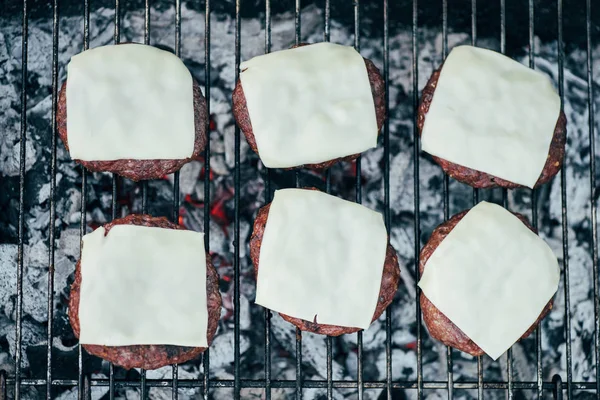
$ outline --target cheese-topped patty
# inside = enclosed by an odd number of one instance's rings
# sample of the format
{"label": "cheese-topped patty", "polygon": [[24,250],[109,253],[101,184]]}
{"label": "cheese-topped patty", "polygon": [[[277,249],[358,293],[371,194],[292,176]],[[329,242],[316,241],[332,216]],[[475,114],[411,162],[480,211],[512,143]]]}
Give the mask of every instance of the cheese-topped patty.
{"label": "cheese-topped patty", "polygon": [[538,180],[548,157],[551,142],[560,112],[560,99],[548,77],[496,52],[469,46],[460,46],[453,49],[443,65],[423,127],[421,137],[423,150],[433,155],[464,167],[483,172],[511,182],[533,188]]}
{"label": "cheese-topped patty", "polygon": [[73,56],[68,66],[66,91],[67,113],[67,134],[71,158],[86,161],[105,161],[126,159],[143,160],[184,159],[193,156],[195,133],[194,122],[193,85],[192,76],[181,60],[171,53],[149,46],[137,44],[123,44],[98,47]]}
{"label": "cheese-topped patty", "polygon": [[81,283],[79,305],[80,343],[109,346],[122,346],[147,344],[207,347],[207,325],[208,321],[206,279],[206,261],[203,234],[190,231],[131,225],[114,225],[107,234],[103,226],[84,236],[81,260]]}
{"label": "cheese-topped patty", "polygon": [[256,302],[263,306],[290,316],[317,323],[366,329],[370,325],[378,300],[387,245],[387,233],[381,215],[363,206],[317,191],[298,189],[277,190],[271,204],[260,249]]}
{"label": "cheese-topped patty", "polygon": [[558,288],[560,272],[557,260],[552,251],[544,241],[527,227],[519,218],[500,206],[482,201],[466,213],[434,250],[427,261],[419,285],[427,299],[479,347],[492,358],[497,359],[534,324]]}
{"label": "cheese-topped patty", "polygon": [[318,43],[263,55],[242,63],[240,67],[240,79],[259,155],[266,167],[281,168],[293,167],[305,164],[315,164],[355,154],[376,146],[378,131],[373,97],[364,60],[353,48],[329,43]]}

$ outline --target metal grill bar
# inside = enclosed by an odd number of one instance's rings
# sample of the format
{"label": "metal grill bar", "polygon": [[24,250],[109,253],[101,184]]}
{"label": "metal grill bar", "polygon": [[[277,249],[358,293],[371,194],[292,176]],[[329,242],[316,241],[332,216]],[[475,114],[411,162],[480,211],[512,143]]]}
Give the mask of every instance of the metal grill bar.
{"label": "metal grill bar", "polygon": [[[572,359],[571,342],[570,297],[569,266],[567,206],[566,181],[566,170],[568,166],[565,164],[561,170],[561,194],[562,216],[562,242],[564,274],[565,317],[567,363],[566,367],[567,379],[567,398],[572,399]],[[557,0],[558,46],[558,83],[559,93],[561,100],[561,111],[564,105],[564,58],[563,39],[563,4],[562,0]]]}
{"label": "metal grill bar", "polygon": [[477,0],[471,0],[471,33],[472,31],[471,38],[471,44],[472,46],[476,46],[477,38]]}
{"label": "metal grill bar", "polygon": [[[383,7],[384,34],[383,41],[383,67],[385,87],[385,103],[384,136],[384,216],[386,228],[389,236],[391,229],[390,192],[390,142],[389,119],[389,9],[388,0],[383,0]],[[390,304],[385,311],[386,341],[385,339],[386,357],[386,394],[388,399],[392,399],[392,368],[391,331],[391,312],[392,304]]]}
{"label": "metal grill bar", "polygon": [[[118,185],[119,177],[113,173],[112,176],[112,198],[111,219],[113,220],[117,218],[118,210]],[[121,10],[121,9],[119,0],[115,0],[114,30],[114,43],[119,45],[120,41]],[[109,364],[109,400],[114,400],[114,366],[111,361]]]}
{"label": "metal grill bar", "polygon": [[[537,396],[538,400],[542,400],[543,390],[543,374],[541,340],[542,329],[538,326],[535,330],[537,373]],[[529,57],[529,67],[534,70],[535,68],[534,30],[535,23],[534,16],[534,4],[533,0],[529,0],[528,10],[529,14],[528,20],[529,22],[529,42],[528,47]],[[531,222],[533,227],[537,232],[538,226],[537,193],[535,188],[531,190],[531,203],[532,215]]]}
{"label": "metal grill bar", "polygon": [[500,0],[500,50],[503,55],[506,51],[506,0]]}
{"label": "metal grill bar", "polygon": [[117,45],[120,41],[120,22],[121,18],[120,7],[120,0],[115,0],[115,4],[114,27],[114,41]]}
{"label": "metal grill bar", "polygon": [[301,41],[301,0],[295,0],[295,44],[298,45]]}
{"label": "metal grill bar", "polygon": [[[471,0],[471,45],[476,47],[477,41],[477,0]],[[483,363],[482,356],[477,356],[477,360],[478,394],[477,393],[478,400],[482,400],[484,395]],[[473,191],[473,205],[476,205],[479,201],[479,190],[474,188]]]}
{"label": "metal grill bar", "polygon": [[58,14],[58,0],[54,0],[53,4],[52,69],[52,84],[51,135],[51,153],[50,176],[50,207],[48,248],[49,246],[48,265],[47,307],[48,315],[47,340],[46,385],[46,398],[50,400],[52,396],[52,351],[53,335],[54,301],[55,243],[55,234],[56,206],[55,202],[56,190],[56,173],[57,151],[57,132],[56,115],[58,99],[58,31],[59,27]]}
{"label": "metal grill bar", "polygon": [[[448,53],[448,7],[447,0],[442,0],[442,60],[445,61]],[[444,173],[443,188],[444,207],[443,209],[444,217],[444,221],[448,220],[450,212],[449,197],[449,178],[448,174]],[[449,372],[450,374],[452,370],[451,365],[448,366]]]}
{"label": "metal grill bar", "polygon": [[[500,52],[504,55],[506,52],[506,7],[505,0],[500,0]],[[513,384],[513,358],[512,347],[507,350],[506,367],[506,371],[508,383],[508,399],[512,400],[514,395]],[[502,204],[504,208],[508,209],[508,191],[505,187],[502,190]]]}
{"label": "metal grill bar", "polygon": [[21,364],[22,352],[21,348],[22,340],[23,287],[24,252],[24,197],[25,187],[26,159],[27,103],[27,97],[26,92],[27,80],[28,14],[27,0],[23,0],[22,27],[22,50],[21,54],[22,58],[21,89],[21,108],[20,131],[20,153],[19,176],[19,199],[18,222],[18,258],[17,281],[17,305],[16,326],[15,375],[17,379],[15,386],[15,399],[20,399],[20,385],[19,380],[21,372]]}
{"label": "metal grill bar", "polygon": [[[271,316],[272,316],[271,312],[268,308],[264,308],[265,330],[265,353],[264,357],[265,367],[265,400],[271,400]],[[265,54],[271,53],[271,5],[270,0],[265,0]],[[271,201],[271,170],[265,166],[267,176],[265,190],[265,205]]]}
{"label": "metal grill bar", "polygon": [[[357,333],[357,377],[358,399],[363,400],[363,332],[362,330]],[[360,54],[360,0],[352,0],[354,8],[354,47]],[[361,163],[362,157],[360,154],[355,162],[355,201],[360,204],[362,201],[362,180]]]}
{"label": "metal grill bar", "polygon": [[[471,31],[472,29],[471,42],[472,46],[476,46],[477,40],[477,0],[472,0],[471,5]],[[473,187],[473,205],[476,205],[479,201],[479,189]],[[482,393],[480,398],[484,397]]]}
{"label": "metal grill bar", "polygon": [[[528,14],[529,30],[529,38],[528,49],[529,67],[533,70],[535,67],[535,60],[534,56],[535,52],[534,45],[534,27],[535,23],[534,16],[534,0],[529,0],[528,8],[529,16]],[[537,193],[536,189],[532,189],[531,193],[532,213],[532,225],[537,229],[538,222],[537,219]]]}
{"label": "metal grill bar", "polygon": [[[145,214],[147,213],[147,207],[148,187],[148,181],[142,181],[141,186],[142,184],[142,213]],[[145,42],[145,44],[149,44],[147,43]]]}
{"label": "metal grill bar", "polygon": [[423,395],[422,354],[422,327],[421,323],[420,290],[417,284],[419,280],[420,246],[420,196],[419,173],[419,135],[417,127],[417,114],[419,97],[418,82],[418,41],[417,37],[418,29],[418,0],[413,0],[412,15],[412,84],[413,116],[413,155],[414,177],[414,228],[415,290],[416,317],[417,349],[417,399],[420,400]]}
{"label": "metal grill bar", "polygon": [[[296,395],[296,399],[301,400],[303,396],[302,387],[302,333],[300,329],[296,327],[296,378],[295,383]],[[297,172],[296,177],[299,176]]]}
{"label": "metal grill bar", "polygon": [[478,379],[477,384],[478,396],[478,400],[482,400],[483,398],[484,383],[483,376],[483,361],[481,356],[477,356],[477,371]]}
{"label": "metal grill bar", "polygon": [[[180,58],[181,46],[181,0],[175,0],[175,55]],[[173,195],[173,222],[179,225],[180,190],[179,187],[180,171],[176,171],[174,174]],[[174,364],[172,367],[172,399],[175,400],[178,398],[178,364]]]}
{"label": "metal grill bar", "polygon": [[[265,307],[264,311],[265,329],[265,353],[264,357],[265,369],[265,400],[271,400],[271,319],[271,311]],[[265,0],[265,54],[270,53],[271,49],[271,7],[270,0]],[[267,176],[265,188],[265,205],[271,201],[271,172],[269,168],[265,167]]]}
{"label": "metal grill bar", "polygon": [[[240,322],[240,311],[239,313],[240,302],[240,212],[239,208],[240,204],[240,130],[236,123],[235,128],[235,165],[234,180],[235,184],[234,203],[235,208],[234,215],[234,320],[235,324],[234,331],[234,393],[235,400],[240,398],[240,330],[239,326]],[[240,54],[240,49],[241,41],[240,37],[241,29],[241,19],[240,14],[241,0],[236,0],[235,5],[235,81],[237,82],[239,78]]]}
{"label": "metal grill bar", "polygon": [[[240,379],[240,388],[265,388],[265,383],[264,379]],[[210,388],[234,388],[236,379],[211,379]],[[204,388],[203,379],[181,379],[178,384],[182,388]],[[429,390],[436,389],[448,390],[448,381],[423,381],[422,387]],[[392,389],[417,389],[419,384],[415,379],[410,381],[396,381],[392,383]],[[514,381],[513,385],[514,389],[530,390],[537,391],[537,381]],[[333,388],[356,389],[358,385],[355,380],[332,380]],[[303,380],[303,388],[314,388],[327,389],[328,380]],[[172,386],[172,379],[147,379],[147,387],[162,387],[167,388]],[[596,382],[579,382],[575,381],[571,383],[572,390],[596,390]],[[505,390],[509,387],[507,382],[485,381],[483,385],[484,389],[495,390]],[[271,380],[271,388],[295,388],[296,380]],[[115,387],[120,388],[130,387],[135,388],[140,387],[140,381],[115,379]],[[388,384],[384,381],[363,381],[364,389],[385,389]],[[478,389],[478,381],[465,381],[463,382],[454,382],[454,389]],[[21,379],[21,386],[46,386],[46,379]],[[52,386],[73,387],[77,385],[77,380],[63,380],[57,379],[52,381]],[[89,379],[90,386],[106,387],[110,384],[109,379]],[[556,387],[555,379],[560,378],[560,375],[554,375],[552,382],[543,381],[543,389],[550,390]],[[7,385],[15,384],[15,378],[6,378]],[[566,389],[568,384],[561,379],[561,388]]]}
{"label": "metal grill bar", "polygon": [[[442,0],[442,58],[444,62],[448,52],[448,23],[447,4],[447,0]],[[453,371],[453,349],[449,346],[447,346],[447,377],[449,383],[448,388],[448,399],[453,399],[453,384],[454,380]],[[444,221],[448,221],[450,212],[449,193],[449,176],[444,171],[443,184],[443,213]]]}
{"label": "metal grill bar", "polygon": [[174,364],[172,367],[172,381],[171,379],[172,387],[172,399],[175,400],[178,398],[178,389],[179,385],[178,372],[178,364]]}
{"label": "metal grill bar", "polygon": [[328,336],[326,339],[327,355],[327,399],[330,400],[333,398],[333,392],[332,369],[332,337]]}
{"label": "metal grill bar", "polygon": [[[144,13],[144,44],[149,45],[150,43],[150,0],[145,0]],[[141,400],[145,400],[147,396],[146,379],[146,369],[140,369],[140,396]],[[148,181],[144,180],[142,183],[142,214],[147,214],[148,200]]]}
{"label": "metal grill bar", "polygon": [[[210,68],[211,59],[210,54],[210,36],[211,30],[210,17],[211,13],[210,8],[210,0],[205,0],[205,53],[205,88],[204,95],[206,100],[207,114],[205,129],[207,139],[204,153],[204,241],[205,251],[210,255],[210,206],[211,202],[210,195],[210,137],[211,133],[210,124],[211,117],[210,98]],[[204,352],[202,357],[203,365],[203,381],[204,385],[203,396],[205,400],[208,400],[208,396],[210,384],[210,350],[208,347]]]}
{"label": "metal grill bar", "polygon": [[175,53],[177,57],[180,57],[181,45],[181,0],[175,0]]}
{"label": "metal grill bar", "polygon": [[329,42],[330,40],[330,12],[331,14],[330,5],[330,0],[325,0],[325,4],[324,17],[325,21],[324,30],[324,41]]}
{"label": "metal grill bar", "polygon": [[89,376],[85,375],[83,379],[83,390],[81,396],[82,399],[87,400],[91,400],[91,385]]}
{"label": "metal grill bar", "polygon": [[271,328],[270,324],[271,320],[271,313],[269,309],[264,309],[265,319],[265,400],[271,400]]}
{"label": "metal grill bar", "polygon": [[595,328],[594,337],[595,351],[596,393],[600,395],[600,304],[598,300],[600,295],[599,290],[598,249],[597,210],[594,193],[596,185],[595,144],[594,128],[595,124],[594,105],[593,70],[592,47],[591,32],[592,28],[591,19],[591,0],[586,0],[586,40],[587,62],[588,105],[588,123],[590,147],[590,204],[591,230],[592,236],[591,240],[593,267],[593,274],[594,306]]}
{"label": "metal grill bar", "polygon": [[148,45],[149,43],[150,45],[150,0],[145,0],[144,11],[144,44]]}
{"label": "metal grill bar", "polygon": [[[298,328],[296,328],[296,378],[296,399],[301,400],[303,396],[302,385],[302,331]],[[301,0],[295,0],[295,8],[294,12],[295,18],[295,44],[298,45],[301,43]],[[298,168],[295,173],[296,183],[296,187],[301,187],[301,172]]]}
{"label": "metal grill bar", "polygon": [[0,399],[4,399],[3,400],[8,398],[7,393],[7,384],[6,371],[2,370],[0,370]]}
{"label": "metal grill bar", "polygon": [[[150,43],[150,0],[145,0],[144,11],[144,44],[149,45]],[[145,179],[142,183],[142,213],[146,214],[147,212],[148,182]],[[145,380],[145,371],[141,369],[141,378]],[[144,400],[145,390],[142,386],[142,393],[140,394]]]}
{"label": "metal grill bar", "polygon": [[563,398],[563,393],[564,385],[560,376],[561,375],[555,374],[557,375],[554,375],[552,380],[553,386],[553,398],[556,400],[562,400]]}
{"label": "metal grill bar", "polygon": [[[80,257],[81,259],[82,239],[83,236],[86,232],[86,218],[87,196],[87,170],[81,165],[82,176],[81,189],[81,206],[80,229]],[[90,10],[89,4],[89,0],[84,0],[83,32],[83,51],[89,49]],[[78,343],[78,399],[83,400],[84,396],[83,355],[81,343]]]}
{"label": "metal grill bar", "polygon": [[[333,400],[333,382],[332,384],[333,376],[333,338],[329,335],[326,339],[327,369],[326,373],[327,381],[327,400]],[[324,11],[324,42],[330,42],[330,15],[331,13],[330,0],[325,0]],[[326,192],[330,194],[331,188],[331,169],[329,168],[326,172]]]}
{"label": "metal grill bar", "polygon": [[[329,335],[326,339],[326,345],[327,369],[326,373],[327,383],[327,399],[332,400],[333,398],[333,358],[333,338]],[[330,42],[330,23],[331,13],[330,0],[325,0],[324,23],[324,42]],[[326,172],[326,192],[330,194],[331,188],[331,169],[329,168]]]}

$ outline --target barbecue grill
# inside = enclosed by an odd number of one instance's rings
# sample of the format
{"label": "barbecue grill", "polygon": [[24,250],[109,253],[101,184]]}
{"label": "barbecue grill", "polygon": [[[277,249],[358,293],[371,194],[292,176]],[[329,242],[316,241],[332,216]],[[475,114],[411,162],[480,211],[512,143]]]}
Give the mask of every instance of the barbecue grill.
{"label": "barbecue grill", "polygon": [[[53,343],[56,338],[55,273],[57,231],[48,227],[47,325],[45,351],[36,358],[42,372],[36,377],[24,368],[24,294],[26,287],[26,204],[31,176],[27,171],[27,141],[38,140],[28,133],[28,47],[31,4],[25,0],[21,4],[22,51],[19,166],[18,173],[18,204],[15,327],[15,348],[14,371],[0,370],[0,399],[32,397],[25,390],[35,386],[37,395],[50,399],[70,388],[78,398],[91,398],[95,388],[106,388],[105,396],[113,400],[124,389],[135,389],[141,398],[147,398],[153,388],[165,388],[175,400],[187,389],[196,389],[205,399],[212,398],[215,390],[228,387],[232,398],[239,399],[258,393],[261,399],[282,398],[278,389],[287,389],[290,398],[308,398],[306,389],[321,389],[318,395],[331,400],[346,395],[364,399],[375,388],[378,398],[466,398],[497,398],[499,393],[511,398],[600,398],[600,321],[596,191],[593,43],[594,29],[591,0],[579,1],[580,12],[576,22],[585,26],[584,63],[586,90],[580,94],[590,118],[587,122],[589,190],[585,193],[590,224],[583,228],[592,263],[593,309],[591,347],[582,350],[590,354],[593,374],[585,380],[573,379],[572,306],[570,301],[568,199],[568,162],[555,181],[560,180],[560,203],[564,307],[565,373],[548,375],[542,354],[543,341],[542,329],[537,329],[525,349],[535,361],[535,379],[522,380],[514,374],[513,350],[498,365],[500,379],[488,380],[485,376],[484,357],[476,357],[476,379],[455,379],[457,352],[445,348],[443,379],[429,379],[423,370],[428,361],[423,359],[426,333],[420,319],[419,290],[410,275],[418,277],[418,262],[422,240],[420,163],[427,157],[420,152],[415,119],[423,77],[419,75],[421,38],[419,31],[420,16],[424,9],[440,9],[438,29],[442,39],[440,59],[445,58],[449,50],[449,10],[454,0],[412,1],[411,48],[401,50],[412,58],[410,75],[412,89],[406,99],[412,103],[412,125],[409,130],[412,149],[412,192],[414,213],[406,223],[415,243],[411,262],[402,266],[403,283],[398,291],[408,291],[413,298],[416,318],[414,347],[407,347],[415,354],[414,379],[394,379],[392,309],[399,306],[393,303],[383,319],[384,379],[375,380],[365,379],[366,363],[363,331],[356,334],[356,379],[335,379],[334,368],[337,338],[325,338],[326,370],[320,374],[326,379],[312,379],[303,362],[303,340],[307,335],[296,329],[294,351],[283,355],[295,363],[295,377],[279,378],[273,359],[273,314],[265,309],[263,323],[251,328],[259,331],[263,341],[258,361],[263,370],[261,379],[249,378],[242,369],[241,330],[242,268],[244,264],[247,228],[240,213],[247,196],[241,196],[247,164],[242,164],[243,140],[237,127],[233,133],[233,191],[229,200],[234,232],[230,232],[233,256],[232,275],[233,364],[231,378],[211,376],[210,349],[202,357],[198,374],[193,378],[179,378],[181,366],[174,365],[168,378],[149,378],[143,369],[137,375],[127,374],[111,364],[105,377],[85,369],[90,357],[78,345],[76,365],[58,364]],[[59,20],[62,2],[52,0],[51,115],[49,174],[49,226],[53,226],[62,209],[57,203],[59,165],[56,116],[59,85]],[[558,72],[558,90],[562,99],[565,95],[565,44],[563,28],[563,0],[546,8],[531,0],[521,8],[528,11],[528,38],[526,60],[531,68],[536,68],[535,13],[555,13]],[[453,187],[463,194],[468,190],[470,199],[465,208],[494,193],[506,208],[511,206],[511,193],[505,190],[485,191],[467,189],[440,172],[441,204],[435,203],[441,217],[434,225],[448,219],[453,211],[451,198]],[[118,216],[120,195],[126,187],[139,197],[132,209],[137,212],[156,211],[152,208],[153,194],[151,184],[144,182],[136,186],[113,175],[106,191],[113,220]],[[392,226],[391,174],[394,167],[390,161],[395,147],[390,138],[390,121],[386,120],[382,133],[383,143],[381,186],[383,211],[388,229]],[[395,73],[390,67],[390,31],[393,17],[387,0],[377,3],[383,23],[381,47],[383,63],[379,63],[386,82],[386,108],[389,116],[390,76]],[[204,10],[204,94],[211,114],[211,67],[211,8],[224,6],[215,0],[200,2]],[[80,179],[80,203],[79,236],[85,234],[90,222],[88,208],[89,172],[78,166]],[[235,81],[238,77],[242,46],[242,0],[236,0],[231,9],[235,41]],[[264,196],[255,200],[257,208],[270,201],[275,188],[281,186],[280,172],[265,169],[255,162],[264,186]],[[529,199],[527,215],[537,229],[540,218],[538,212],[544,205],[537,200],[547,201],[548,193],[543,189],[519,190],[518,195]],[[368,5],[371,11],[375,5],[354,0],[334,7],[347,7],[353,15],[353,45],[361,50],[361,11]],[[210,139],[205,150],[202,171],[203,192],[197,193],[198,198],[209,199],[216,194],[211,192],[211,143]],[[353,199],[362,202],[366,182],[360,157],[351,169]],[[507,0],[499,0],[497,41],[501,52],[507,51]],[[174,53],[180,57],[183,45],[181,0],[174,0]],[[180,193],[180,175],[177,171],[172,180],[172,221],[183,223]],[[330,0],[325,0],[318,5],[322,21],[322,40],[330,41],[333,24]],[[160,45],[151,41],[153,1],[145,0],[143,10],[143,29],[138,33],[146,44]],[[271,1],[265,0],[263,10],[264,52],[272,51]],[[89,48],[92,37],[90,18],[92,0],[81,0],[83,7],[83,49]],[[295,7],[288,11],[294,19],[294,43],[306,41],[301,29],[303,6],[300,0],[295,0]],[[470,16],[470,43],[477,45],[478,0],[471,0],[470,7],[462,11]],[[123,35],[122,26],[124,1],[114,0],[114,43],[119,43]],[[319,177],[312,171],[296,171],[288,182],[292,186],[309,186]],[[215,213],[204,212],[200,227],[204,228],[206,249],[211,246],[211,218],[218,218]],[[329,170],[320,175],[322,188],[335,194],[336,173]],[[76,378],[66,378],[62,370],[76,370]],[[207,122],[207,130],[215,130],[213,119]]]}

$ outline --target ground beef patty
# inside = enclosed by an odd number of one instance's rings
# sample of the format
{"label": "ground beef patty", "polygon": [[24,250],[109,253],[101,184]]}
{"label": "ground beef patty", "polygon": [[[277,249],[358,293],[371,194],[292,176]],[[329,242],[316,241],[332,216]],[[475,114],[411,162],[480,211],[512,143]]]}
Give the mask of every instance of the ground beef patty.
{"label": "ground beef patty", "polygon": [[[135,181],[153,179],[158,179],[166,175],[174,172],[178,170],[185,164],[193,160],[199,159],[207,141],[206,124],[207,126],[207,114],[206,101],[197,82],[193,79],[193,95],[194,117],[195,137],[192,157],[181,159],[143,160],[129,159],[123,159],[111,161],[85,161],[76,159],[75,161],[92,171],[99,172],[112,172]],[[67,117],[66,84],[66,80],[61,87],[58,101],[57,116],[57,123],[59,135],[68,151],[69,150],[67,130]]]}
{"label": "ground beef patty", "polygon": [[[239,127],[244,134],[249,145],[255,153],[259,154],[248,111],[246,100],[240,80],[238,78],[233,94],[233,113]],[[379,133],[383,125],[386,116],[385,99],[385,83],[377,67],[369,60],[364,58],[375,106],[377,124]],[[305,167],[319,169],[327,169],[339,161],[351,161],[357,158],[360,154],[355,154],[315,164],[308,164],[303,166]],[[305,43],[297,46],[292,46],[292,48],[309,45]],[[297,168],[303,167],[299,165]]]}
{"label": "ground beef patty", "polygon": [[[203,347],[189,347],[169,345],[143,345],[121,346],[108,346],[83,344],[84,349],[90,354],[95,355],[127,369],[134,368],[155,369],[169,364],[182,363],[197,357],[201,353],[207,349]],[[221,310],[221,297],[218,284],[219,280],[218,275],[211,262],[210,256],[206,253],[207,278],[206,282],[208,317],[207,339],[210,346],[216,332]],[[104,225],[107,234],[114,225],[135,225],[173,229],[185,229],[161,217],[153,217],[146,215],[137,215],[133,214]],[[80,260],[76,264],[75,279],[71,287],[68,311],[69,319],[75,335],[79,338],[80,326],[78,313],[79,309],[81,278]]]}
{"label": "ground beef patty", "polygon": [[[421,293],[420,302],[424,321],[432,337],[447,345],[475,356],[484,355],[484,351],[467,336],[436,307],[429,300],[423,293]],[[420,263],[419,267],[420,275],[422,275],[428,260],[438,246],[452,230],[461,219],[466,215],[468,210],[455,215],[447,221],[437,227],[433,232],[428,242],[422,249],[420,253]],[[547,304],[534,324],[525,332],[521,338],[525,338],[529,336],[541,321],[552,308],[553,302],[552,298]],[[537,233],[535,229],[530,225],[525,217],[522,214],[512,213],[517,217],[533,232]]]}
{"label": "ground beef patty", "polygon": [[[383,312],[392,301],[398,288],[400,277],[400,269],[396,252],[392,246],[388,243],[379,295],[379,297],[372,321],[375,321]],[[250,240],[250,254],[254,267],[255,277],[258,277],[260,249],[271,203],[269,203],[260,209],[255,220],[252,234]],[[346,327],[331,325],[321,324],[296,318],[280,313],[281,317],[302,330],[324,335],[335,336],[359,331],[361,328]]]}
{"label": "ground beef patty", "polygon": [[[482,188],[501,187],[510,188],[523,187],[521,185],[505,180],[483,172],[467,168],[435,156],[431,156],[438,163],[447,174],[459,181],[476,188]],[[549,181],[561,169],[564,157],[566,138],[566,117],[562,109],[557,121],[551,142],[548,157],[540,176],[535,186],[537,187]],[[421,136],[426,116],[431,104],[437,84],[443,65],[433,73],[422,92],[421,101],[418,110],[418,115],[417,126]]]}

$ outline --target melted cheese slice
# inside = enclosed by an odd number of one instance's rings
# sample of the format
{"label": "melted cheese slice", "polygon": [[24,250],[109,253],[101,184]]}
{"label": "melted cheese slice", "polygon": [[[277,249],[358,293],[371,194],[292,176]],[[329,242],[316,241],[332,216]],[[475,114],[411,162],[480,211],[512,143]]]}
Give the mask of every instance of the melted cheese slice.
{"label": "melted cheese slice", "polygon": [[418,285],[431,302],[459,328],[493,359],[497,359],[529,329],[537,319],[548,301],[552,298],[558,287],[560,272],[557,259],[547,244],[529,229],[514,215],[500,206],[482,201],[466,214],[439,245],[426,263],[423,275]]}
{"label": "melted cheese slice", "polygon": [[548,156],[551,141],[561,106],[560,100],[548,77],[496,52],[469,46],[459,46],[452,50],[443,66],[431,104],[425,120],[421,138],[423,151],[465,167],[484,172],[506,180],[533,188],[542,171]]}
{"label": "melted cheese slice", "polygon": [[289,316],[320,323],[349,327],[369,328],[378,300],[387,245],[387,234],[381,214],[360,205],[317,191],[297,189],[276,190],[268,216],[260,251],[256,303]]}
{"label": "melted cheese slice", "polygon": [[207,347],[207,325],[208,321],[206,283],[206,263],[203,234],[197,232],[128,225],[116,225],[105,235],[105,229],[101,227],[83,237],[81,264],[82,281],[80,291],[79,317],[80,321],[80,343],[114,346],[142,344],[158,344],[203,347]]}
{"label": "melted cheese slice", "polygon": [[103,161],[125,159],[183,159],[192,156],[195,136],[192,76],[181,60],[173,54],[150,46],[135,44],[125,44],[95,48],[73,56],[68,66],[67,85],[67,133],[71,158],[87,161]]}
{"label": "melted cheese slice", "polygon": [[353,48],[329,43],[320,43],[276,52],[252,58],[240,65],[240,77],[259,154],[266,167],[273,168],[286,168],[312,163],[317,163],[362,152],[377,145],[378,132],[373,98],[364,60]]}

